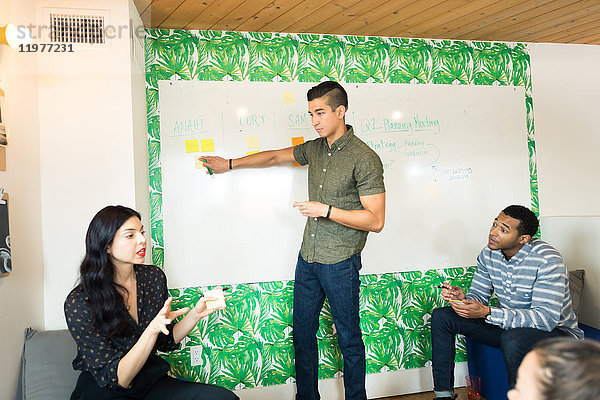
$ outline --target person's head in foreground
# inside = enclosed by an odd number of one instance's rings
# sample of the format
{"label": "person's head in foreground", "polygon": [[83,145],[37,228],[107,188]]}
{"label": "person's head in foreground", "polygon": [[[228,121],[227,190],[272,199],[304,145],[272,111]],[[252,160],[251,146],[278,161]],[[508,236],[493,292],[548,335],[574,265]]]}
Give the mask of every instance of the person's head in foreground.
{"label": "person's head in foreground", "polygon": [[600,400],[600,342],[592,340],[580,340],[562,337],[545,340],[536,345],[524,358],[519,368],[516,387],[508,392],[508,400]]}

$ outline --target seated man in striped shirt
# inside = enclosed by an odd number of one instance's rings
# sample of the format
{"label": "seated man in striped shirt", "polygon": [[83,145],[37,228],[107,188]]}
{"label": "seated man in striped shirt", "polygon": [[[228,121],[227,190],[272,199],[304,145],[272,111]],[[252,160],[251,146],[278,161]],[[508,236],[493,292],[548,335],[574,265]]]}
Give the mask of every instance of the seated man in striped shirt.
{"label": "seated man in striped shirt", "polygon": [[[534,213],[524,206],[512,205],[503,210],[494,221],[491,227],[487,245],[477,257],[478,266],[468,294],[445,283],[441,295],[451,306],[434,309],[432,316],[432,354],[434,389],[437,399],[453,399],[455,343],[455,334],[462,334],[485,344],[501,349],[505,359],[510,388],[515,386],[518,368],[523,358],[537,342],[543,339],[559,336],[583,337],[583,332],[578,328],[577,319],[573,311],[566,268],[562,257],[557,250],[540,239],[534,238],[539,226],[538,220]],[[499,307],[488,306],[493,291],[499,299]]]}

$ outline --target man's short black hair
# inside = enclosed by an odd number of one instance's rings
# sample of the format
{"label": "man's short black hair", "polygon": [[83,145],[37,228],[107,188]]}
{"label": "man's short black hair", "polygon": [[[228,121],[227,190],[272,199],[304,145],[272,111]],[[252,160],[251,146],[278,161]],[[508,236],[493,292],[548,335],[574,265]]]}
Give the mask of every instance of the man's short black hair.
{"label": "man's short black hair", "polygon": [[520,222],[517,228],[519,235],[528,235],[532,237],[537,233],[539,226],[539,221],[537,217],[529,208],[519,205],[511,205],[506,207],[502,212],[506,215],[515,219],[519,220]]}
{"label": "man's short black hair", "polygon": [[311,88],[307,93],[307,99],[309,101],[326,96],[327,98],[326,102],[330,106],[332,110],[336,110],[338,106],[343,105],[347,111],[348,107],[348,97],[345,90],[338,82],[332,81],[325,81]]}

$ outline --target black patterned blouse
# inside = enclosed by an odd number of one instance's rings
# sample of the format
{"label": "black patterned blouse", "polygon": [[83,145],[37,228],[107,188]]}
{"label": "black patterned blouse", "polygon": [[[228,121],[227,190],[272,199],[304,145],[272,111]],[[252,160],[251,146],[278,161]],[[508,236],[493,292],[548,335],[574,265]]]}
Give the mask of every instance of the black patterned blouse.
{"label": "black patterned blouse", "polygon": [[[133,328],[133,334],[127,337],[107,337],[93,326],[92,318],[87,296],[80,285],[74,288],[67,297],[64,304],[64,311],[68,327],[77,345],[77,355],[73,362],[73,369],[90,372],[95,379],[98,386],[114,389],[121,389],[117,380],[117,367],[120,360],[135,344],[145,329],[164,305],[164,301],[168,298],[166,277],[163,271],[156,266],[140,265],[134,265],[137,282],[137,297],[138,325],[129,315],[123,302],[123,310],[127,315]],[[156,350],[165,351],[173,350],[178,346],[174,341],[172,333],[173,323],[168,327],[170,335],[159,334],[153,351],[148,360],[148,364],[154,361]],[[143,367],[138,376],[144,372]]]}

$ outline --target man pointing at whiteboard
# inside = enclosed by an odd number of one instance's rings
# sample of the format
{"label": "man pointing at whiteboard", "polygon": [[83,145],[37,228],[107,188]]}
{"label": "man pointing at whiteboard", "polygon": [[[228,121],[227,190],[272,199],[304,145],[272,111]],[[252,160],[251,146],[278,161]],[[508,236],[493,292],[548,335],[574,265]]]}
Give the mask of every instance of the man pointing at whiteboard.
{"label": "man pointing at whiteboard", "polygon": [[288,148],[262,152],[236,159],[207,156],[204,165],[216,173],[247,167],[264,167],[295,161],[302,165],[308,165],[308,182],[309,200],[293,203],[302,215],[307,217],[302,244],[295,271],[293,325],[293,338],[295,353],[297,400],[319,399],[318,384],[318,352],[316,335],[319,325],[319,315],[326,296],[330,305],[344,362],[345,399],[366,400],[365,379],[366,370],[365,351],[359,324],[359,271],[361,267],[361,252],[366,242],[368,232],[381,232],[385,219],[385,189],[383,179],[383,167],[379,156],[354,134],[353,128],[344,122],[348,104],[347,93],[339,83],[328,80],[312,88],[307,93],[309,114],[319,138]]}

